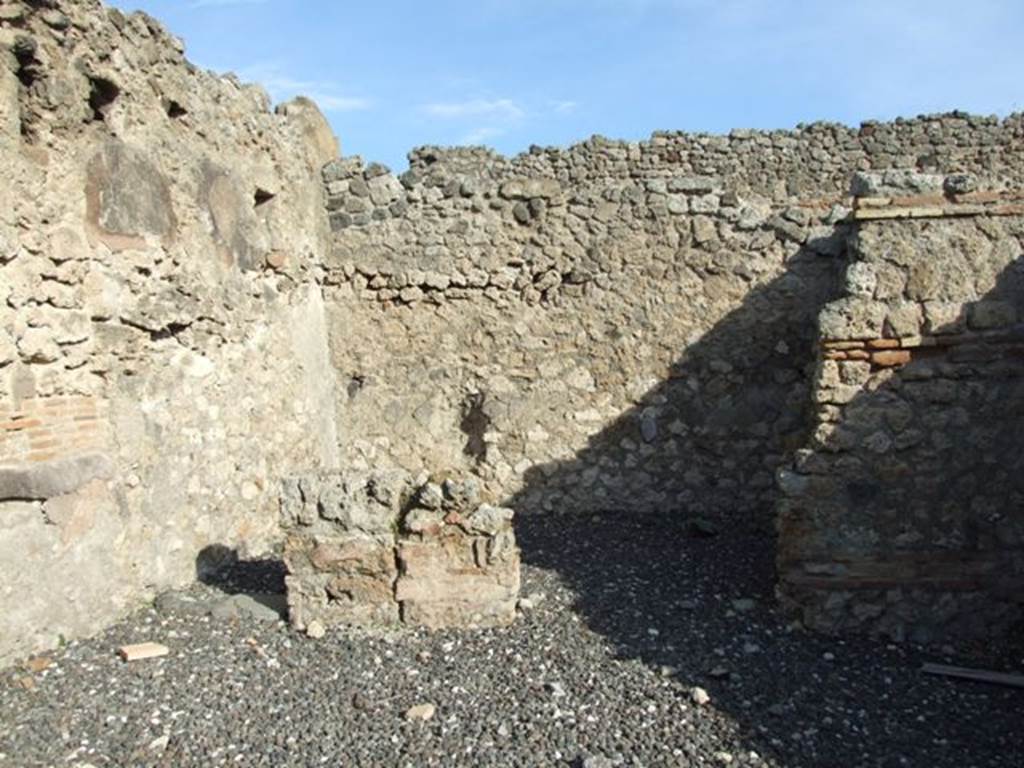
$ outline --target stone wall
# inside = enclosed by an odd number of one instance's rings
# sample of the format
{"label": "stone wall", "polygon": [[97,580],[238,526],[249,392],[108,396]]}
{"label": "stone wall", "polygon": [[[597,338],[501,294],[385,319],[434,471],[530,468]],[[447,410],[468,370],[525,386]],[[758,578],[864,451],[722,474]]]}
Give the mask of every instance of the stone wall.
{"label": "stone wall", "polygon": [[522,512],[608,509],[686,514],[770,513],[776,493],[772,474],[810,430],[815,317],[834,295],[843,261],[850,174],[859,169],[902,168],[973,172],[983,179],[1023,183],[1024,120],[945,116],[852,128],[817,124],[791,132],[735,132],[727,137],[656,133],[648,142],[624,143],[596,138],[565,150],[539,148],[509,160],[483,150],[419,149],[411,155],[411,170],[397,179],[380,166],[346,158],[327,167],[324,175],[335,242],[327,265],[333,361],[340,376],[337,408],[344,464],[358,468],[393,462],[411,471],[473,470],[485,477],[489,490]]}
{"label": "stone wall", "polygon": [[1024,442],[1020,431],[1024,404],[1024,193],[1008,189],[976,190],[971,178],[893,174],[859,179],[855,232],[842,296],[825,308],[820,320],[820,347],[814,394],[817,411],[812,439],[780,477],[786,495],[779,508],[780,595],[811,627],[831,632],[868,631],[925,642],[941,637],[999,635],[1021,618],[1024,596]]}
{"label": "stone wall", "polygon": [[[564,150],[536,148],[510,160],[484,150],[417,149],[401,178],[357,158],[339,159],[336,141],[313,103],[300,99],[272,110],[262,89],[198,70],[183,58],[183,45],[144,14],[124,15],[93,0],[0,1],[0,262],[0,560],[19,564],[0,587],[0,661],[96,629],[160,589],[184,583],[207,565],[198,555],[214,544],[255,555],[283,538],[277,518],[280,478],[343,467],[348,474],[397,466],[412,476],[480,476],[485,496],[520,513],[611,510],[768,519],[777,497],[774,474],[821,424],[813,406],[817,365],[816,317],[838,294],[853,206],[846,189],[851,172],[878,169],[972,173],[985,189],[1024,189],[1024,120],[950,115],[851,127],[819,124],[772,133],[737,131],[725,137],[664,133],[634,144],[596,138]],[[828,351],[903,364],[905,352],[866,344],[905,337],[913,323],[953,323],[959,306],[979,300],[966,318],[1001,317],[991,265],[1011,263],[1003,253],[957,267],[976,294],[902,303],[879,334],[828,340],[862,346]],[[988,225],[991,209],[971,223],[946,223],[953,244]],[[960,208],[1017,204],[1004,194],[1000,199],[962,198]],[[786,566],[814,559],[799,552],[782,556]],[[857,235],[861,254],[875,225]]]}
{"label": "stone wall", "polygon": [[196,576],[198,553],[212,543],[256,554],[278,540],[277,511],[280,477],[336,463],[337,439],[333,425],[333,373],[327,357],[325,313],[317,277],[329,235],[319,175],[320,166],[337,155],[337,144],[311,102],[298,100],[273,112],[262,89],[198,70],[184,60],[182,44],[144,14],[126,16],[90,0],[45,3],[0,1],[0,157],[5,177],[0,189],[0,561],[6,565],[0,591],[0,662],[100,627],[161,589],[186,583]]}
{"label": "stone wall", "polygon": [[291,624],[314,635],[340,623],[382,627],[400,622],[434,628],[502,625],[513,621],[520,583],[519,554],[512,528],[513,510],[486,503],[481,497],[479,481],[473,477],[418,482],[401,470],[306,475],[286,481],[281,498],[282,525],[287,534],[284,555]]}

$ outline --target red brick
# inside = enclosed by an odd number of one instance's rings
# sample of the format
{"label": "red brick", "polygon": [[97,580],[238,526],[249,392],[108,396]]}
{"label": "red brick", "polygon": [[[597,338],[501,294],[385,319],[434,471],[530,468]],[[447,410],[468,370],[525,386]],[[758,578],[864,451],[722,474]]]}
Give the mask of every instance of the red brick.
{"label": "red brick", "polygon": [[891,349],[898,348],[901,342],[897,339],[872,339],[867,342],[867,346],[872,349]]}
{"label": "red brick", "polygon": [[875,365],[882,367],[893,367],[905,365],[911,361],[911,351],[902,349],[893,349],[891,350],[884,350],[872,353],[871,358],[871,362]]}

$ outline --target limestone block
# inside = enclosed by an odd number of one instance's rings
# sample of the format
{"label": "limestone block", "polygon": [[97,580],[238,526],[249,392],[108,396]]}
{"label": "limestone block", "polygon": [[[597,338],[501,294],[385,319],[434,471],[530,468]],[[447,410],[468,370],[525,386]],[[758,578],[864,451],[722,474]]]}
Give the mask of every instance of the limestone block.
{"label": "limestone block", "polygon": [[507,199],[533,199],[537,198],[548,199],[557,197],[561,192],[561,185],[555,179],[518,177],[507,181],[501,186],[500,191],[501,196]]}
{"label": "limestone block", "polygon": [[846,297],[826,306],[819,316],[819,327],[822,338],[826,340],[849,340],[874,338],[882,336],[885,306],[876,302],[858,297]]}
{"label": "limestone block", "polygon": [[62,353],[50,330],[46,328],[28,328],[19,338],[17,344],[19,353],[23,361],[27,363],[48,363],[59,359]]}
{"label": "limestone block", "polygon": [[877,276],[875,266],[863,261],[852,262],[847,268],[845,278],[845,289],[848,295],[866,298],[873,298],[877,285]]}
{"label": "limestone block", "polygon": [[667,183],[667,187],[668,191],[674,193],[705,194],[717,192],[722,189],[722,182],[720,178],[716,176],[676,176],[669,179]]}
{"label": "limestone block", "polygon": [[327,478],[320,487],[318,509],[320,517],[337,525],[342,531],[372,534],[386,534],[394,531],[397,526],[404,495],[409,492],[409,476],[401,471],[379,473],[354,474],[350,477],[336,476]]}
{"label": "limestone block", "polygon": [[894,337],[899,339],[917,337],[921,331],[923,323],[921,306],[915,302],[901,302],[888,309],[884,323],[885,330]]}
{"label": "limestone block", "polygon": [[692,223],[692,230],[694,241],[699,244],[703,245],[717,239],[717,229],[714,221],[711,217],[704,215],[698,215],[693,218]]}
{"label": "limestone block", "polygon": [[904,169],[892,169],[879,172],[858,172],[853,175],[851,185],[851,193],[857,197],[873,197],[942,194],[945,180],[944,175],[923,173]]}
{"label": "limestone block", "polygon": [[963,332],[966,328],[966,323],[964,307],[960,304],[952,302],[929,301],[924,303],[924,322],[923,329],[924,333],[934,335],[957,334]]}

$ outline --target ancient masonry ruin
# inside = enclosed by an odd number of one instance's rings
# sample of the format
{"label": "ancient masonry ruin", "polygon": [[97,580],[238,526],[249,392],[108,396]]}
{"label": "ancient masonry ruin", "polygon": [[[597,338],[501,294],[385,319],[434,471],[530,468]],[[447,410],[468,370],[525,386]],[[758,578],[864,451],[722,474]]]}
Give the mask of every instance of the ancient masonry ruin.
{"label": "ancient masonry ruin", "polygon": [[511,160],[482,149],[416,149],[403,175],[344,156],[315,104],[301,98],[273,109],[262,88],[198,70],[183,58],[183,45],[145,14],[124,15],[93,0],[0,1],[0,442],[0,664],[100,628],[163,590],[188,583],[216,546],[250,556],[284,550],[294,623],[405,620],[430,626],[511,621],[519,573],[511,516],[610,513],[698,517],[778,532],[778,590],[782,603],[812,628],[922,639],[999,634],[1020,617],[1024,595],[1024,456],[1017,427],[1024,404],[1024,115],[999,120],[954,114],[859,126],[817,124],[776,132],[735,131],[725,136],[658,133],[642,143],[591,139],[566,149],[536,148]]}

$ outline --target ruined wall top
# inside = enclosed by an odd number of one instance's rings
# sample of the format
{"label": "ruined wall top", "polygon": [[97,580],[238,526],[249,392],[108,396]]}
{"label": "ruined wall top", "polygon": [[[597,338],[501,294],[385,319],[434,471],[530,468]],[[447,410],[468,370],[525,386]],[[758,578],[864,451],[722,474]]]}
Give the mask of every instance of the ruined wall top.
{"label": "ruined wall top", "polygon": [[[851,207],[850,178],[857,172],[901,170],[938,175],[969,174],[980,188],[992,190],[1024,187],[1024,114],[1001,119],[953,113],[886,122],[867,122],[856,128],[820,122],[791,131],[734,131],[727,135],[656,133],[646,142],[625,142],[596,137],[564,149],[537,147],[509,159],[487,149],[422,147],[410,153],[410,170],[396,176],[379,163],[364,164],[358,156],[339,159],[324,168],[331,227],[336,234],[333,260],[371,275],[398,268],[448,272],[459,259],[490,270],[488,250],[499,230],[521,244],[569,251],[593,246],[603,236],[623,228],[655,234],[670,231],[689,216],[722,215],[748,231],[775,217],[777,226],[795,236],[809,216],[831,225],[846,215]],[[568,241],[559,224],[566,221],[575,232]]]}
{"label": "ruined wall top", "polygon": [[[622,141],[596,136],[566,148],[536,147],[510,158],[485,148],[423,146],[409,153],[410,170],[400,177],[407,190],[463,177],[487,183],[519,176],[557,179],[564,185],[578,186],[604,180],[680,175],[713,176],[732,190],[762,194],[776,201],[792,197],[812,197],[831,194],[846,195],[851,172],[895,168],[938,173],[966,172],[976,174],[989,186],[1000,183],[1018,187],[1024,179],[1024,169],[1012,161],[1024,141],[1024,115],[1017,113],[1003,119],[953,112],[888,122],[868,121],[857,127],[821,122],[800,126],[793,130],[733,130],[727,135],[658,131],[645,141]],[[370,179],[387,175],[386,167],[373,163],[364,168],[359,157],[347,158],[336,179],[359,173]]]}

